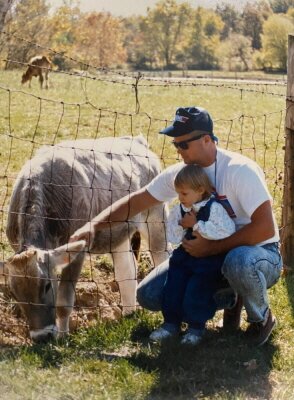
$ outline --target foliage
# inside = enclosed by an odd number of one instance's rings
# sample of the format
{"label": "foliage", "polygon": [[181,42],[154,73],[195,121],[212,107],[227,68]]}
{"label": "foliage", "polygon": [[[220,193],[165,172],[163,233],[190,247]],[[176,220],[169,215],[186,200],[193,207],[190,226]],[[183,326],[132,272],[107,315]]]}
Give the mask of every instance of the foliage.
{"label": "foliage", "polygon": [[[126,52],[123,46],[124,35],[120,25],[119,19],[113,17],[107,13],[93,13],[85,14],[81,12],[77,4],[73,2],[66,2],[60,7],[56,11],[53,15],[48,15],[48,7],[45,0],[20,0],[16,7],[11,20],[6,26],[6,30],[10,33],[19,35],[27,41],[40,43],[45,47],[54,48],[53,61],[60,69],[68,69],[72,67],[70,60],[72,57],[101,66],[117,65],[124,62],[126,58]],[[36,50],[34,45],[19,40],[12,36],[5,46],[5,50],[8,54],[8,58],[22,62],[27,61],[31,56],[36,54]]]}
{"label": "foliage", "polygon": [[71,50],[75,43],[79,35],[79,29],[81,17],[81,13],[78,6],[72,6],[72,4],[64,4],[63,6],[59,7],[53,15],[49,17],[48,26],[48,34],[51,38],[51,45],[54,50],[59,54],[54,55],[53,61],[55,65],[64,70],[69,69],[71,66],[70,62],[62,56],[65,54],[70,54]]}
{"label": "foliage", "polygon": [[209,69],[216,68],[218,65],[216,54],[217,49],[220,43],[220,35],[224,25],[220,17],[212,11],[204,9],[200,7],[194,13],[192,21],[193,22],[191,39],[190,39],[188,47],[185,52],[189,57],[189,66],[193,69]]}
{"label": "foliage", "polygon": [[232,5],[224,3],[222,3],[217,5],[216,9],[216,13],[220,16],[224,24],[224,26],[222,32],[221,38],[223,39],[227,38],[232,32],[240,33],[242,24],[241,17],[241,16],[238,10]]}
{"label": "foliage", "polygon": [[242,33],[247,37],[251,38],[251,44],[253,49],[261,49],[261,36],[263,29],[263,25],[264,21],[268,18],[268,14],[266,12],[265,6],[258,3],[247,3],[244,8],[242,15],[242,20],[243,26]]}
{"label": "foliage", "polygon": [[264,32],[262,35],[262,50],[263,62],[264,68],[278,68],[283,70],[287,70],[287,37],[289,33],[293,32],[294,24],[292,20],[288,17],[284,15],[280,15],[274,14],[264,23]]}
{"label": "foliage", "polygon": [[170,68],[174,62],[177,55],[187,43],[187,37],[186,32],[189,27],[190,16],[192,11],[188,3],[177,4],[175,0],[161,0],[155,5],[154,9],[148,9],[148,13],[141,26],[143,36],[143,40],[146,45],[148,50],[152,53],[152,59],[166,68]]}
{"label": "foliage", "polygon": [[[234,5],[223,2],[218,3],[215,9],[192,7],[190,2],[179,2],[175,0],[158,0],[154,7],[148,8],[146,16],[133,16],[125,18],[117,18],[106,12],[81,12],[79,0],[63,0],[62,5],[53,11],[49,12],[48,0],[18,0],[12,8],[4,28],[9,35],[0,37],[0,52],[2,60],[13,60],[2,64],[6,68],[14,68],[40,52],[44,52],[52,58],[54,63],[59,69],[66,70],[73,68],[73,59],[82,60],[79,69],[84,69],[87,63],[100,67],[122,67],[126,65],[134,69],[182,69],[184,74],[185,69],[214,69],[225,68],[244,70],[257,67],[264,69],[285,69],[285,53],[287,46],[287,34],[292,31],[289,20],[294,21],[294,0],[248,0],[243,9],[239,9]],[[240,40],[239,47],[234,40],[237,36]],[[229,53],[232,53],[233,60],[229,62]],[[32,42],[37,42],[40,46],[36,48]],[[250,40],[250,51],[246,37]],[[255,62],[251,62],[253,52]]]}
{"label": "foliage", "polygon": [[287,12],[289,8],[294,7],[294,0],[270,0],[270,4],[272,9],[274,13],[287,13]]}
{"label": "foliage", "polygon": [[141,28],[144,24],[144,17],[140,16],[134,16],[122,19],[122,24],[124,28],[124,47],[127,53],[127,61],[133,69],[146,69],[153,68],[153,50],[148,42],[144,44],[144,34]]}
{"label": "foliage", "polygon": [[6,16],[9,11],[10,10],[13,3],[13,0],[1,0],[0,5],[0,32],[2,31],[5,21]]}
{"label": "foliage", "polygon": [[81,21],[79,27],[79,34],[76,41],[75,47],[75,51],[78,56],[86,62],[99,67],[108,67],[114,65],[119,65],[125,62],[126,58],[126,53],[123,45],[124,37],[120,22],[117,18],[115,18],[108,13],[97,13],[93,12],[84,16]]}
{"label": "foliage", "polygon": [[242,70],[247,71],[251,68],[252,55],[253,51],[252,50],[251,43],[250,39],[240,34],[232,33],[226,40],[222,42],[218,49],[218,55],[222,65],[223,69],[231,71],[238,71]]}
{"label": "foliage", "polygon": [[[16,60],[20,62],[27,62],[35,53],[35,46],[29,42],[39,42],[46,46],[50,43],[50,38],[47,33],[48,23],[48,7],[45,0],[20,0],[16,5],[12,12],[12,18],[10,19],[5,27],[6,31],[17,36],[25,37],[28,42],[23,42],[21,44],[18,38],[12,36],[8,38],[5,48],[7,59]],[[6,68],[10,66],[8,61],[6,64]],[[15,63],[12,67],[16,67]]]}

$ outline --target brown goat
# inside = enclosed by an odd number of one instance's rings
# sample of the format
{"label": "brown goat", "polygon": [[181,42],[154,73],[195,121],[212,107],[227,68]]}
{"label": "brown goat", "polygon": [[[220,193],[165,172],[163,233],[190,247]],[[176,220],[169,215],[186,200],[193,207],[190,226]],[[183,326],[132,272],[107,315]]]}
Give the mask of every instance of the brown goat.
{"label": "brown goat", "polygon": [[51,61],[47,56],[43,55],[39,55],[30,59],[28,67],[25,73],[23,73],[21,83],[23,84],[29,81],[29,87],[31,87],[31,80],[33,76],[38,77],[39,75],[39,80],[41,89],[43,88],[44,76],[45,78],[46,84],[46,88],[47,90],[49,86],[48,81],[48,77],[49,71],[52,67],[52,63]]}

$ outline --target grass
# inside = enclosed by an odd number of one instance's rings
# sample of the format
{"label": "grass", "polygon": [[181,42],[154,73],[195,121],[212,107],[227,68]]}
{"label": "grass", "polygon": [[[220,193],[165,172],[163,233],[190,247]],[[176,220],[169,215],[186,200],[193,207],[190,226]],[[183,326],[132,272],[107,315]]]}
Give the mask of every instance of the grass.
{"label": "grass", "polygon": [[[242,335],[225,334],[217,326],[221,313],[211,322],[203,344],[195,349],[183,349],[176,340],[161,346],[150,346],[147,335],[161,322],[161,314],[142,311],[115,322],[99,323],[87,329],[81,328],[64,341],[44,345],[0,347],[0,399],[96,399],[241,399],[292,399],[294,390],[294,318],[294,278],[289,274],[269,291],[272,308],[279,321],[278,327],[270,342],[262,348],[252,348]],[[283,86],[215,84],[194,81],[187,86],[183,84],[172,86],[162,82],[140,81],[139,92],[140,114],[135,114],[136,105],[133,86],[121,82],[113,83],[117,76],[96,76],[93,80],[58,74],[50,74],[53,86],[49,91],[41,91],[36,80],[32,81],[32,89],[20,88],[20,71],[0,71],[0,173],[1,247],[4,260],[11,252],[4,234],[7,208],[12,185],[21,166],[42,144],[52,144],[64,139],[85,138],[142,133],[148,140],[152,149],[161,157],[163,166],[176,162],[177,156],[169,141],[157,133],[173,116],[178,106],[200,105],[210,110],[215,122],[215,133],[219,137],[221,146],[240,151],[257,160],[265,172],[274,201],[275,211],[280,222],[283,189],[285,90]],[[89,271],[84,271],[83,278],[89,278]],[[242,330],[247,325],[243,321]]]}
{"label": "grass", "polygon": [[[88,329],[81,329],[63,342],[27,347],[1,349],[0,357],[1,373],[0,377],[1,399],[29,399],[42,397],[46,399],[289,399],[293,399],[294,336],[292,306],[288,296],[293,294],[293,276],[289,276],[280,281],[270,292],[272,306],[279,320],[279,325],[270,342],[260,348],[252,347],[244,338],[242,334],[225,334],[216,325],[221,313],[209,325],[208,332],[202,345],[197,348],[187,349],[180,346],[177,340],[172,340],[163,345],[149,345],[148,335],[160,323],[161,317],[158,313],[140,312],[116,322],[100,323]],[[241,327],[245,328],[246,322]]]}

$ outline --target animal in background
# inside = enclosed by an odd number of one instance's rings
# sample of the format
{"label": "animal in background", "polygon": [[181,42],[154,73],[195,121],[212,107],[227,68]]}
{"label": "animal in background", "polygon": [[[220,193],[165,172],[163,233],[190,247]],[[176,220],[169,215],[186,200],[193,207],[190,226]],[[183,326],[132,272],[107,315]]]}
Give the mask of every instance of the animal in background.
{"label": "animal in background", "polygon": [[21,83],[24,84],[29,81],[29,86],[31,89],[31,83],[32,77],[39,77],[39,80],[41,89],[43,88],[44,78],[45,80],[45,88],[48,89],[49,87],[49,81],[48,77],[49,73],[49,70],[52,69],[52,63],[48,56],[43,55],[39,55],[34,57],[33,57],[29,60],[29,64],[26,71],[23,73]]}
{"label": "animal in background", "polygon": [[[53,146],[43,147],[23,167],[16,180],[9,206],[6,233],[10,243],[16,253],[8,261],[4,267],[11,293],[20,306],[29,324],[31,338],[36,341],[46,341],[53,337],[65,335],[69,330],[69,318],[74,305],[76,284],[79,278],[85,255],[85,241],[67,243],[71,234],[114,202],[148,184],[160,171],[160,161],[156,154],[149,150],[146,140],[141,136],[133,136],[100,138],[95,140],[86,139],[62,142]],[[119,224],[97,233],[90,251],[94,254],[112,253],[116,280],[120,290],[123,313],[127,314],[136,308],[137,261],[134,255],[137,249],[132,246],[133,237],[139,234],[148,245],[155,267],[168,258],[164,224],[166,207],[161,204],[134,217],[130,221]]]}

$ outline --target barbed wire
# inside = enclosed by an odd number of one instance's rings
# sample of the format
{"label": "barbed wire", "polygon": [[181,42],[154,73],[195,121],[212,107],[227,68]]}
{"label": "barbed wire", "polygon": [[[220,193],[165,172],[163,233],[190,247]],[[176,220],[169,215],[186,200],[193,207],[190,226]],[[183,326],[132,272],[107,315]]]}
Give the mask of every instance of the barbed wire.
{"label": "barbed wire", "polygon": [[[283,83],[259,82],[244,82],[244,80],[240,80],[239,82],[221,83],[213,83],[203,82],[205,78],[199,78],[202,82],[197,82],[194,78],[188,81],[187,78],[183,79],[177,79],[177,80],[170,78],[166,79],[158,78],[146,78],[143,74],[139,73],[136,77],[125,75],[130,79],[135,81],[134,83],[120,79],[108,79],[104,77],[91,76],[88,71],[76,71],[72,72],[63,70],[58,70],[50,69],[50,72],[57,74],[62,74],[70,76],[98,82],[104,82],[122,85],[131,86],[135,91],[136,96],[138,97],[138,92],[139,88],[151,88],[162,87],[166,88],[171,87],[209,87],[222,88],[239,91],[241,99],[244,93],[253,93],[284,98],[286,94],[273,92],[268,90],[268,86],[282,86],[284,89],[287,85]],[[2,58],[0,61],[9,62],[13,64],[25,66],[30,66],[30,62],[22,62],[10,59]],[[265,89],[250,89],[239,86],[263,86]],[[40,67],[37,67],[43,70],[48,70],[48,67]],[[143,84],[139,81],[148,81],[148,84]],[[137,107],[138,111],[141,107]]]}
{"label": "barbed wire", "polygon": [[[284,97],[283,93],[268,92],[267,86],[278,86],[285,87],[287,83],[274,81],[275,82],[266,82],[255,79],[254,82],[244,82],[244,79],[239,79],[238,82],[227,84],[216,84],[201,82],[194,82],[195,78],[165,78],[165,79],[157,77],[155,78],[149,77],[141,72],[132,73],[128,72],[124,72],[105,67],[99,67],[67,55],[63,52],[59,52],[49,47],[47,47],[5,31],[2,31],[1,33],[19,40],[43,50],[60,56],[84,67],[87,71],[72,72],[61,70],[52,70],[53,73],[64,74],[70,76],[74,76],[95,81],[102,82],[112,83],[130,86],[134,88],[135,94],[138,98],[138,87],[172,87],[174,86],[181,87],[189,86],[193,87],[197,86],[223,88],[240,91],[240,95],[242,99],[243,93],[257,93],[280,97]],[[110,79],[92,76],[87,72],[91,68],[104,75],[109,74],[118,75],[118,76],[135,82],[124,81],[123,79]],[[243,86],[262,85],[266,87],[262,90],[241,88],[236,86],[241,84]],[[31,64],[9,59],[2,59],[1,61],[9,62],[18,65],[28,66]],[[136,102],[136,109],[139,110],[140,106],[139,102]],[[139,81],[145,81],[149,84],[143,84]],[[202,80],[205,78],[197,78]],[[211,80],[213,78],[207,78]]]}

